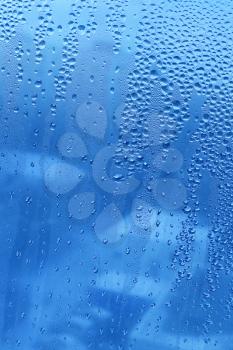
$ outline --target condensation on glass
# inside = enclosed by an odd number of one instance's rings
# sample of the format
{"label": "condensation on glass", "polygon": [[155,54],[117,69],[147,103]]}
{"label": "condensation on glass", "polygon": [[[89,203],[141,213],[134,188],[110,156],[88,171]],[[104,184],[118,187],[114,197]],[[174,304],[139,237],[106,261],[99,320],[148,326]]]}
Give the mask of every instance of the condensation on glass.
{"label": "condensation on glass", "polygon": [[172,350],[231,350],[233,297],[233,247],[232,243],[233,207],[232,179],[233,175],[233,63],[233,4],[231,0],[157,0],[65,0],[1,0],[0,5],[0,148],[0,349],[5,350]]}

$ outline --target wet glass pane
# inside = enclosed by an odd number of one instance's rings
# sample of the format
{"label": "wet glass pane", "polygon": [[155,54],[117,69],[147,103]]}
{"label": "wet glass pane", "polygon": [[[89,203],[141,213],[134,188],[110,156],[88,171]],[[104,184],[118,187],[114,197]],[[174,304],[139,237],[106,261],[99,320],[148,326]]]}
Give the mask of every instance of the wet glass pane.
{"label": "wet glass pane", "polygon": [[9,350],[232,350],[233,270],[233,191],[233,79],[233,2],[229,0],[105,0],[0,0],[0,292],[0,349]]}

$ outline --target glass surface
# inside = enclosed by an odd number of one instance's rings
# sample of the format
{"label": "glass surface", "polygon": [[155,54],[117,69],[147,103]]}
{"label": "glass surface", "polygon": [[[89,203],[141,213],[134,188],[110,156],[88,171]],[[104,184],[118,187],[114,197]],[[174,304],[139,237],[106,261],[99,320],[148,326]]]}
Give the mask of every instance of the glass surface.
{"label": "glass surface", "polygon": [[233,169],[233,2],[229,0],[105,0],[0,0],[0,9],[0,282],[0,350],[7,350],[232,350],[233,270],[233,193],[232,189]]}

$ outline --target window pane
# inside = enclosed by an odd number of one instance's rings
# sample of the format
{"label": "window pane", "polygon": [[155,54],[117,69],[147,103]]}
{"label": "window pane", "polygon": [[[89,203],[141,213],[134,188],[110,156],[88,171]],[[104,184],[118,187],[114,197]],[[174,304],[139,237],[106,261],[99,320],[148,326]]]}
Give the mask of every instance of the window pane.
{"label": "window pane", "polygon": [[232,64],[233,42],[233,2],[229,0],[157,0],[39,0],[0,0],[0,74],[2,87],[0,91],[0,276],[0,348],[4,350],[171,350],[230,350],[233,299],[232,190],[233,169]]}

